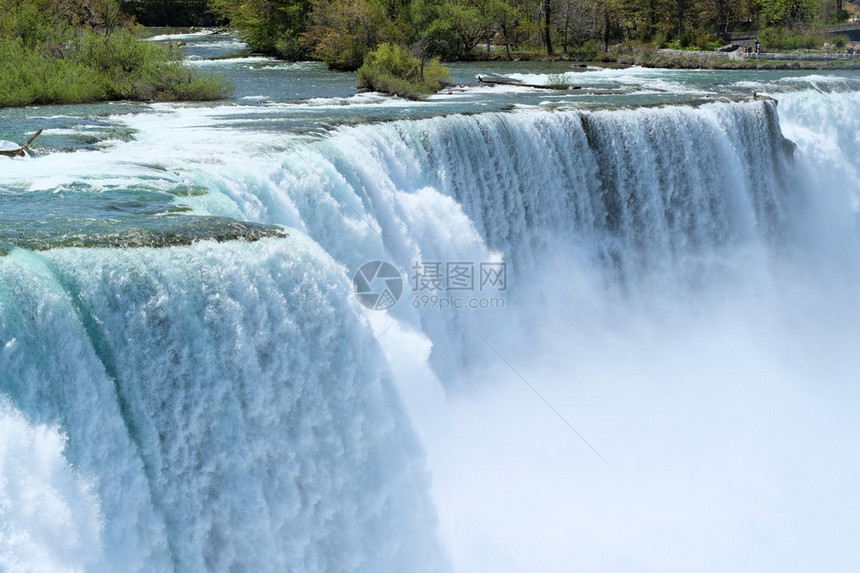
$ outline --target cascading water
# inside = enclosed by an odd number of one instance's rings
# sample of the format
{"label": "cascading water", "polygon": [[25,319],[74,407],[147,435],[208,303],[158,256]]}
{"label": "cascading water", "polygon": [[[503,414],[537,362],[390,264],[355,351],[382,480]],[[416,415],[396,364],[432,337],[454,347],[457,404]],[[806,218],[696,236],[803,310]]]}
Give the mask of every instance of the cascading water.
{"label": "cascading water", "polygon": [[[792,144],[781,135],[774,101],[597,112],[524,112],[450,117],[344,129],[330,139],[289,153],[273,168],[268,157],[219,174],[218,188],[235,200],[245,218],[262,222],[286,224],[302,229],[348,268],[356,269],[366,260],[391,259],[409,274],[415,261],[482,261],[502,253],[522,297],[545,292],[549,280],[566,281],[566,270],[586,264],[580,275],[612,291],[687,294],[686,285],[726,279],[725,275],[742,271],[725,266],[733,253],[750,252],[785,239],[785,211],[798,195],[785,180],[792,177]],[[487,349],[470,334],[462,317],[423,313],[417,317],[434,343],[434,365],[446,384],[460,373],[467,356]],[[417,320],[407,304],[391,310],[404,320]],[[189,177],[211,185],[211,169]],[[497,315],[484,316],[488,329],[499,328]],[[513,306],[516,311],[529,303],[521,300]]]}
{"label": "cascading water", "polygon": [[[856,139],[860,102],[855,92],[801,90],[765,100],[599,110],[533,108],[337,128],[322,138],[285,139],[263,132],[209,131],[205,109],[165,109],[121,118],[136,138],[74,161],[55,153],[11,174],[24,193],[112,193],[132,180],[206,223],[190,237],[156,227],[170,247],[106,247],[72,248],[67,236],[47,250],[8,249],[0,259],[0,436],[0,566],[11,570],[162,571],[599,571],[852,570],[860,558],[855,547],[858,463],[848,455],[858,434],[853,341],[859,333]],[[410,276],[417,261],[507,264],[504,310],[416,310]],[[370,260],[391,261],[405,276],[405,294],[388,312],[364,311],[353,296],[350,278]],[[234,241],[207,240],[206,225],[222,228],[228,218],[247,222]],[[219,143],[217,157],[200,157],[212,140]]]}
{"label": "cascading water", "polygon": [[[418,447],[340,269],[314,245],[302,239],[264,240],[257,243],[201,244],[167,249],[55,249],[39,255],[17,250],[2,258],[3,393],[29,418],[59,424],[69,438],[65,454],[82,479],[94,479],[105,529],[76,532],[85,543],[101,538],[106,554],[84,554],[89,561],[61,565],[90,565],[101,570],[243,570],[266,571],[433,570],[439,554],[432,536],[433,514],[425,494],[426,481]],[[72,486],[56,495],[77,495]],[[30,532],[11,530],[10,539]]]}

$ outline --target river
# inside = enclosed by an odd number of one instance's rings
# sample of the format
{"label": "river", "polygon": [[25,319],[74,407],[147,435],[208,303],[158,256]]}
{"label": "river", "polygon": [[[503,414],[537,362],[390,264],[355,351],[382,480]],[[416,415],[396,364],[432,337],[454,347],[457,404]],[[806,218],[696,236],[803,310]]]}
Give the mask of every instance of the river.
{"label": "river", "polygon": [[[855,72],[783,72],[620,69],[525,62],[452,64],[453,86],[419,103],[355,90],[355,75],[327,71],[320,63],[287,63],[246,55],[237,39],[204,31],[154,39],[180,41],[190,66],[231,76],[236,95],[220,102],[47,106],[0,110],[0,139],[22,142],[43,128],[29,156],[0,162],[0,571],[590,572],[855,571],[860,564],[860,466],[855,449],[860,435],[860,255],[860,76]],[[576,89],[557,91],[478,83],[477,76],[543,84],[563,75]]]}

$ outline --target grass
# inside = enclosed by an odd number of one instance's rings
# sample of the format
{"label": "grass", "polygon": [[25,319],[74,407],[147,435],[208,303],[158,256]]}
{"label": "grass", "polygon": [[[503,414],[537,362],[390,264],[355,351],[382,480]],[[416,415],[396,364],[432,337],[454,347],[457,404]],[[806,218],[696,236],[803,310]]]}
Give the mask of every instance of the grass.
{"label": "grass", "polygon": [[570,77],[565,73],[562,74],[552,74],[548,76],[547,85],[555,89],[564,90],[569,89],[571,85]]}

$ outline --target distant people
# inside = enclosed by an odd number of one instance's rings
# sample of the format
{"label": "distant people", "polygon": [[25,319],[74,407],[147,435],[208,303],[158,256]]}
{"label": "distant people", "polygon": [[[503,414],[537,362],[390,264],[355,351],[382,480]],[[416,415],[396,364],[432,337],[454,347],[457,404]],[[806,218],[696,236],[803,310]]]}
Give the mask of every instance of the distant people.
{"label": "distant people", "polygon": [[760,43],[756,38],[755,43],[755,53],[757,54],[761,53],[761,45]]}

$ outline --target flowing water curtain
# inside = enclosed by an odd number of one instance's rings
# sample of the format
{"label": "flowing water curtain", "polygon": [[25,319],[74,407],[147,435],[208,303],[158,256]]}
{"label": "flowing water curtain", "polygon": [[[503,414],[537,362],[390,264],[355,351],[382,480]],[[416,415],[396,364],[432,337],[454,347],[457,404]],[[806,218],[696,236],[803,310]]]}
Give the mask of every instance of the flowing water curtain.
{"label": "flowing water curtain", "polygon": [[[58,424],[70,438],[66,458],[85,475],[93,475],[105,526],[102,542],[104,570],[165,570],[167,561],[182,569],[246,567],[262,571],[298,566],[305,571],[343,570],[367,571],[435,569],[440,559],[421,455],[382,361],[366,348],[372,339],[346,281],[324,253],[310,243],[275,240],[248,245],[239,242],[164,249],[56,249],[40,256],[18,251],[3,258],[3,319],[6,356],[2,392],[34,422]],[[382,542],[391,530],[399,532],[396,546]]]}

